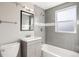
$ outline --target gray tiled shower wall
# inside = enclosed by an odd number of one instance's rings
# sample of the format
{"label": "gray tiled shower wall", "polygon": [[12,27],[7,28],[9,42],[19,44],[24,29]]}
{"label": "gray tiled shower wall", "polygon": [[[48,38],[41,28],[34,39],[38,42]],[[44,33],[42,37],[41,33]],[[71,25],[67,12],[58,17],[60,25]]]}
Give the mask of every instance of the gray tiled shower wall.
{"label": "gray tiled shower wall", "polygon": [[[53,26],[45,27],[46,31],[46,43],[49,44],[54,45],[58,47],[64,48],[69,50],[73,50],[74,51],[79,52],[79,25],[77,25],[77,33],[59,33],[55,32],[55,27]],[[69,6],[76,5],[77,5],[77,20],[79,20],[79,2],[67,2],[65,3],[60,5],[49,9],[45,11],[45,23],[54,23],[55,21],[55,11]]]}

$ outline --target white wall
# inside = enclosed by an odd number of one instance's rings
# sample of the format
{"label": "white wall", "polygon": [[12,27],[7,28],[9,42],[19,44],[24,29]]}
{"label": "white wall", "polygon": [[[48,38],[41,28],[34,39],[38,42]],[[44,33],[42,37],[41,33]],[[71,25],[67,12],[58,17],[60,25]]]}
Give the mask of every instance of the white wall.
{"label": "white wall", "polygon": [[[40,36],[43,37],[43,41],[45,39],[45,28],[43,27],[44,30],[43,30],[43,32],[40,32],[40,28],[38,26],[35,26],[34,31],[20,31],[20,10],[24,10],[24,9],[22,9],[22,7],[18,5],[16,5],[15,3],[9,3],[9,2],[5,2],[5,3],[0,2],[0,20],[3,20],[3,21],[11,21],[11,22],[17,22],[17,24],[2,23],[2,24],[0,24],[0,46],[1,44],[5,44],[6,43],[12,42],[17,40],[21,38],[24,38],[26,35],[31,35],[34,36],[35,33],[35,36]],[[33,9],[35,8],[35,20],[34,20],[36,24],[36,21],[40,22],[41,21],[41,22],[44,22],[44,17],[43,18],[40,18],[40,17],[36,17],[39,16],[38,14],[40,14],[40,12],[43,12],[44,13],[44,10],[41,9],[41,8],[34,6],[31,4],[30,3],[21,3],[24,4],[24,5],[27,4],[28,7]],[[40,11],[38,12],[38,11]],[[36,16],[36,15],[38,15]],[[36,32],[34,33],[34,32]],[[40,19],[39,19],[40,18]],[[40,35],[39,35],[40,34]]]}
{"label": "white wall", "polygon": [[17,24],[13,24],[5,23],[0,24],[0,45],[3,44],[10,42],[16,41],[17,40],[21,38],[23,38],[27,35],[34,35],[34,31],[20,31],[20,10],[23,9],[19,6],[15,6],[17,5],[14,3],[2,3],[1,1],[0,6],[0,20],[6,21],[17,22]]}

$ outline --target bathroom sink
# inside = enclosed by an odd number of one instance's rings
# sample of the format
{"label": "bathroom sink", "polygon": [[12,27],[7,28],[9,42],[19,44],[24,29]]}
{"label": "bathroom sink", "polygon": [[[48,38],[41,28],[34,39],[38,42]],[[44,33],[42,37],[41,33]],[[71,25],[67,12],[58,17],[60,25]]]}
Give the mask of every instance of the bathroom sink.
{"label": "bathroom sink", "polygon": [[26,57],[40,57],[41,55],[41,37],[28,37],[23,39],[22,38],[21,44],[23,55],[21,56]]}
{"label": "bathroom sink", "polygon": [[28,38],[20,39],[26,42],[31,42],[36,41],[42,39],[41,37],[26,37]]}

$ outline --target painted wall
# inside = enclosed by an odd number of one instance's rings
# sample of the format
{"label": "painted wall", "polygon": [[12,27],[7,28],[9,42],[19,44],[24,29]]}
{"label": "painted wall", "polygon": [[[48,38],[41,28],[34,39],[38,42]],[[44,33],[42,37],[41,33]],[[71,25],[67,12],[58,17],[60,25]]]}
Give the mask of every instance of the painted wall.
{"label": "painted wall", "polygon": [[[79,25],[77,25],[77,33],[73,34],[75,33],[61,33],[55,32],[55,26],[50,26],[45,28],[46,30],[46,43],[57,46],[63,48],[70,50],[77,51],[78,53],[79,49],[79,35],[78,37],[79,31]],[[55,23],[55,11],[72,5],[77,5],[77,22],[79,19],[79,3],[73,2],[75,3],[69,2],[71,3],[68,2],[63,4],[62,4],[58,6],[51,8],[45,11],[45,16],[46,14],[45,21],[47,23]]]}
{"label": "painted wall", "polygon": [[[20,6],[15,4],[15,3],[10,3],[10,2],[8,2],[6,3],[5,1],[4,3],[2,2],[0,3],[0,20],[2,20],[2,21],[11,21],[11,22],[17,22],[17,24],[2,23],[2,24],[0,24],[0,46],[1,44],[9,43],[9,42],[12,42],[15,41],[21,38],[22,39],[25,38],[25,36],[29,35],[34,36],[34,31],[20,31],[20,10],[23,10],[23,8]],[[28,6],[29,8],[33,8],[34,9],[34,6],[28,3],[25,3],[25,4],[28,4]],[[35,33],[39,33],[39,31],[37,32],[37,28]],[[41,20],[38,17],[37,20]],[[37,8],[37,9],[40,9],[40,8]],[[36,11],[39,14],[39,12]],[[43,10],[41,9],[41,11]],[[23,3],[24,4],[24,3]]]}

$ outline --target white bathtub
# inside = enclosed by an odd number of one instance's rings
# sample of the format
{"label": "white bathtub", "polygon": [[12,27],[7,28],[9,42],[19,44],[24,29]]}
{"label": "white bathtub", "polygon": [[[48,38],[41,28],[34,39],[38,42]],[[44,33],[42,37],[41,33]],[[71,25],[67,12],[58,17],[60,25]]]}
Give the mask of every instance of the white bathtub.
{"label": "white bathtub", "polygon": [[42,56],[45,57],[79,57],[79,53],[68,50],[61,48],[51,45],[47,44],[43,44],[42,47]]}

